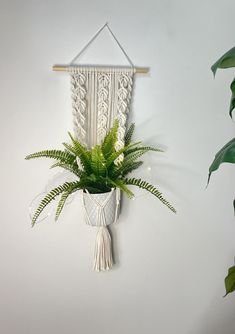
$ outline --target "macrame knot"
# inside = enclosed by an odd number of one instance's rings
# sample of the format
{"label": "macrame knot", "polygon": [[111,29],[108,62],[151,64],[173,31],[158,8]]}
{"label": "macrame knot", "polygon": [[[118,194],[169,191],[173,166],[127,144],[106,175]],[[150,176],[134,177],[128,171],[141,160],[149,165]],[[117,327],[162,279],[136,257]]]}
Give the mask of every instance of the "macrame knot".
{"label": "macrame knot", "polygon": [[95,245],[93,269],[96,271],[105,271],[111,269],[113,264],[112,249],[112,240],[107,226],[117,221],[119,211],[120,195],[120,191],[114,188],[110,192],[97,194],[92,194],[85,190],[82,195],[82,202],[84,210],[85,220],[88,225],[98,227]]}

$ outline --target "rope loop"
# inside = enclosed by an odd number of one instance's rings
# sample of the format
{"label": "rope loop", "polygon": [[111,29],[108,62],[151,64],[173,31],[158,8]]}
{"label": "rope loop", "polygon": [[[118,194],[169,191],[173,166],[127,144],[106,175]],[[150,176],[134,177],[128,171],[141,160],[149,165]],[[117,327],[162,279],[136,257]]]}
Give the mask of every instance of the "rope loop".
{"label": "rope loop", "polygon": [[74,65],[74,63],[85,51],[93,42],[100,34],[106,27],[121,50],[128,62],[131,67],[134,68],[134,65],[130,58],[127,54],[123,47],[109,26],[108,22],[106,22],[96,33],[82,49],[69,63],[69,67],[70,66]]}

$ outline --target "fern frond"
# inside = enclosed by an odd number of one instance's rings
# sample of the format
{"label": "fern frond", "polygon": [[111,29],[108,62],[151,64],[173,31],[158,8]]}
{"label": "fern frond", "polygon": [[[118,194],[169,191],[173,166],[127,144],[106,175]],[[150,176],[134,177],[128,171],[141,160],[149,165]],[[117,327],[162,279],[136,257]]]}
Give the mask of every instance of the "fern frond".
{"label": "fern frond", "polygon": [[175,213],[176,213],[176,211],[174,207],[164,198],[163,197],[161,192],[152,185],[147,182],[140,179],[132,178],[130,179],[126,179],[124,180],[125,184],[137,186],[141,188],[146,190],[155,196],[165,205],[171,210]]}
{"label": "fern frond", "polygon": [[92,172],[96,175],[101,176],[105,176],[107,173],[106,165],[106,161],[105,159],[101,148],[100,145],[96,145],[91,151],[91,162]]}
{"label": "fern frond", "polygon": [[26,156],[25,158],[26,160],[43,157],[50,158],[57,160],[59,160],[62,162],[70,163],[74,162],[76,158],[75,155],[73,155],[67,152],[65,152],[61,150],[46,150],[38,152]]}
{"label": "fern frond", "polygon": [[[83,189],[87,189],[89,192],[94,193],[99,193],[108,192],[110,189],[107,184],[107,178],[105,177],[97,176],[94,174],[90,174],[89,176],[87,175],[80,179],[81,187]],[[90,188],[91,190],[91,191],[89,190]]]}
{"label": "fern frond", "polygon": [[109,170],[109,174],[110,178],[115,179],[119,178],[120,177],[124,177],[131,172],[136,169],[140,167],[143,163],[143,161],[139,161],[129,162],[125,163],[125,160],[115,165],[114,165],[112,169]]}
{"label": "fern frond", "polygon": [[134,195],[132,191],[128,188],[123,180],[119,179],[113,180],[109,179],[109,181],[111,184],[113,186],[118,188],[127,194],[128,198],[130,198],[130,199],[134,197]]}
{"label": "fern frond", "polygon": [[129,155],[125,156],[123,161],[123,165],[127,165],[132,163],[134,162],[140,157],[147,152],[145,151],[137,151],[135,152],[131,153],[133,154],[127,154]]}
{"label": "fern frond", "polygon": [[117,119],[116,121],[115,119],[113,127],[111,128],[105,137],[101,146],[101,149],[106,159],[110,156],[115,149],[115,145],[117,141],[117,135],[119,123]]}
{"label": "fern frond", "polygon": [[43,198],[34,214],[33,218],[32,219],[32,227],[35,224],[39,216],[46,206],[60,194],[65,191],[67,190],[73,185],[77,184],[79,182],[65,182],[64,184],[57,187],[53,189]]}
{"label": "fern frond", "polygon": [[119,150],[112,153],[110,157],[107,159],[106,163],[106,167],[109,168],[110,166],[118,157],[129,149],[141,143],[142,142],[137,142],[130,144],[127,146],[125,146]]}
{"label": "fern frond", "polygon": [[135,161],[133,162],[123,166],[122,169],[122,175],[123,177],[135,170],[139,168],[143,163],[143,161]]}
{"label": "fern frond", "polygon": [[77,156],[78,156],[84,169],[87,173],[90,173],[92,171],[91,164],[91,153],[78,141],[70,134],[72,133],[68,133],[72,142],[74,151],[76,155]]}
{"label": "fern frond", "polygon": [[80,189],[79,184],[80,183],[76,183],[72,185],[71,185],[68,190],[64,191],[62,194],[57,206],[55,218],[55,221],[57,221],[64,206],[67,199],[70,194]]}
{"label": "fern frond", "polygon": [[144,153],[151,151],[158,152],[165,152],[161,149],[148,146],[141,146],[139,147],[132,148],[126,151],[125,154],[127,157],[130,153],[131,154],[135,152],[142,151]]}
{"label": "fern frond", "polygon": [[62,143],[64,147],[65,147],[67,151],[73,153],[71,154],[78,155],[75,153],[77,153],[75,149],[72,145],[69,144],[64,142],[65,143]]}
{"label": "fern frond", "polygon": [[66,200],[70,194],[71,193],[68,189],[68,191],[63,192],[60,199],[58,203],[58,205],[56,210],[55,221],[57,221],[63,208],[65,204]]}
{"label": "fern frond", "polygon": [[135,123],[134,123],[130,124],[130,125],[126,133],[124,138],[125,146],[129,145],[131,142],[133,134],[135,127]]}
{"label": "fern frond", "polygon": [[78,168],[77,163],[71,164],[58,162],[54,164],[49,168],[51,168],[60,167],[64,169],[69,171],[74,174],[78,177],[80,178],[82,176],[83,172],[83,171]]}

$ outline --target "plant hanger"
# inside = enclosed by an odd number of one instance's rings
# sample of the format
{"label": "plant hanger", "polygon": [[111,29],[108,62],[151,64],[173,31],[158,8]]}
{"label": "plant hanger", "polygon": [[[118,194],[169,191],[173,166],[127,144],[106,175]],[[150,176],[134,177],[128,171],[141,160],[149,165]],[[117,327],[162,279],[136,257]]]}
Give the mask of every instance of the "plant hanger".
{"label": "plant hanger", "polygon": [[[139,158],[148,151],[163,152],[159,149],[148,146],[141,146],[141,142],[133,142],[132,137],[134,129],[134,123],[127,127],[128,115],[131,108],[131,104],[133,85],[136,73],[147,73],[149,68],[136,68],[133,63],[106,22],[73,59],[66,65],[57,65],[52,68],[57,71],[68,71],[71,81],[72,109],[74,134],[69,133],[70,143],[63,143],[64,150],[45,150],[28,155],[26,159],[45,157],[54,159],[55,161],[52,167],[59,167],[69,171],[77,178],[73,181],[68,180],[64,183],[49,191],[41,201],[32,218],[32,225],[34,225],[46,206],[59,196],[55,219],[57,220],[69,196],[75,192],[81,190],[84,219],[87,225],[98,227],[95,245],[93,270],[104,271],[111,269],[113,264],[112,251],[112,240],[109,231],[109,226],[117,221],[120,211],[120,192],[124,192],[129,198],[133,198],[134,194],[128,186],[136,186],[149,192],[157,198],[172,211],[176,212],[173,206],[167,201],[156,187],[141,179],[129,178],[128,174],[140,167],[143,163]],[[100,34],[105,29],[107,29],[128,61],[129,66],[110,65],[106,66],[94,65],[79,65],[75,63],[79,58]]]}

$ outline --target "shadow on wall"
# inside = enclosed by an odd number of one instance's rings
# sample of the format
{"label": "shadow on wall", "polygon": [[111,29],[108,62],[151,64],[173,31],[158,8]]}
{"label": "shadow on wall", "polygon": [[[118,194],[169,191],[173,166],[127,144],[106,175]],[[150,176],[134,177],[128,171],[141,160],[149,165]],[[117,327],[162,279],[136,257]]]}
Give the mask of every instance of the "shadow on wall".
{"label": "shadow on wall", "polygon": [[235,334],[235,327],[234,304],[234,296],[230,296],[225,298],[218,299],[218,294],[213,300],[208,308],[207,312],[205,312],[200,322],[200,318],[198,322],[199,324],[201,321],[201,326],[193,331],[193,334]]}

